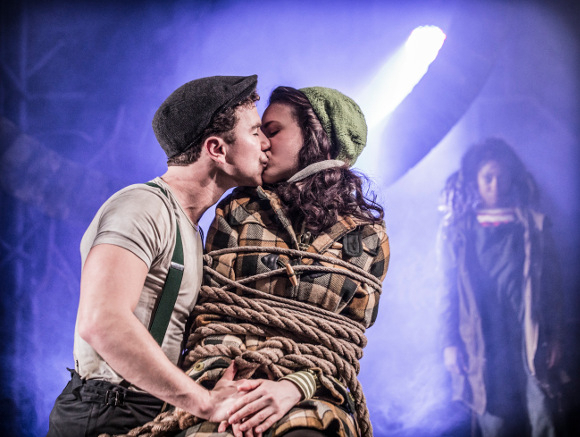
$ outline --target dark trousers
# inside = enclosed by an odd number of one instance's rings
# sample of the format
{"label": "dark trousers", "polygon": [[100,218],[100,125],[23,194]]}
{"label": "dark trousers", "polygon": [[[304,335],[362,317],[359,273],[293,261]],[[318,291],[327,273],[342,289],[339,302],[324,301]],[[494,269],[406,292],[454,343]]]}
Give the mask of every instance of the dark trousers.
{"label": "dark trousers", "polygon": [[524,400],[525,400],[523,415],[511,414],[506,414],[502,416],[486,412],[482,416],[478,416],[478,420],[483,437],[507,437],[520,436],[543,437],[554,437],[557,435],[549,404],[548,398],[542,390],[534,376],[528,374],[526,383]]}
{"label": "dark trousers", "polygon": [[148,394],[129,390],[121,386],[98,380],[82,380],[76,372],[71,370],[71,380],[56,400],[49,418],[49,429],[47,437],[97,437],[100,433],[117,434],[125,433],[134,428],[150,421],[160,413],[164,403],[160,400]]}

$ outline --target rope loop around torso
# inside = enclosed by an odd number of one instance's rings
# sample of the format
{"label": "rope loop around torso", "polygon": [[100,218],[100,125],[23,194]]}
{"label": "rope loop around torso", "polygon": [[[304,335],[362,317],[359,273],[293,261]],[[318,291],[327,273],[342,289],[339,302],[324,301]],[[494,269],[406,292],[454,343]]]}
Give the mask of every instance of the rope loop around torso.
{"label": "rope loop around torso", "polygon": [[[372,437],[372,429],[364,395],[357,377],[360,368],[359,361],[367,342],[363,324],[337,313],[303,302],[267,293],[245,285],[261,279],[287,274],[286,269],[282,268],[236,280],[229,279],[211,268],[213,258],[224,254],[253,252],[282,254],[292,258],[310,258],[330,265],[306,265],[292,266],[296,272],[314,271],[345,275],[381,292],[382,285],[379,279],[360,268],[342,260],[306,251],[275,247],[245,246],[215,250],[205,255],[204,273],[222,285],[218,287],[203,285],[191,317],[204,319],[204,323],[193,327],[187,342],[188,351],[184,363],[186,367],[200,360],[216,357],[224,357],[236,362],[237,378],[250,378],[254,375],[265,375],[274,380],[295,371],[317,368],[321,371],[320,384],[332,393],[336,392],[333,381],[338,381],[347,387],[354,401],[356,418],[362,436]],[[136,436],[142,435],[155,436],[173,435],[173,431],[185,429],[200,420],[179,409],[175,409],[158,416],[154,421],[133,430],[127,435]],[[248,335],[263,339],[258,346],[251,349],[229,342],[204,342],[205,339],[232,336],[243,338]]]}
{"label": "rope loop around torso", "polygon": [[[331,257],[317,253],[301,250],[279,247],[257,246],[242,246],[238,247],[230,247],[212,251],[204,255],[204,258],[206,266],[212,265],[213,258],[221,255],[235,253],[262,253],[281,254],[298,259],[307,258],[328,263],[339,266],[346,270],[332,268],[325,266],[293,266],[295,270],[299,269],[302,271],[322,271],[330,273],[337,273],[350,276],[363,282],[374,288],[380,293],[382,292],[382,282],[379,278],[356,266],[346,261],[335,257]],[[250,276],[238,281],[238,283],[249,282],[283,273],[284,269],[280,269],[264,273]]]}
{"label": "rope loop around torso", "polygon": [[211,267],[214,258],[222,255],[236,253],[273,253],[299,259],[308,258],[326,263],[322,265],[293,265],[294,272],[312,271],[345,275],[381,292],[383,283],[370,273],[352,264],[337,258],[300,250],[276,247],[244,246],[215,250],[205,255],[204,273],[214,278],[220,287],[203,286],[194,313],[199,314],[210,314],[219,318],[220,322],[202,326],[192,331],[188,344],[193,347],[186,360],[189,364],[212,354],[201,344],[203,338],[216,335],[257,335],[265,340],[254,350],[241,351],[234,346],[227,351],[222,350],[223,355],[235,360],[241,377],[249,377],[258,371],[274,379],[299,370],[319,367],[326,378],[322,384],[331,388],[332,379],[340,381],[348,388],[355,401],[357,421],[363,436],[373,435],[363,392],[357,377],[360,367],[359,361],[367,342],[363,324],[337,313],[296,300],[270,294],[245,285],[266,278],[287,274],[286,269],[282,268],[242,278],[235,281],[224,276]]}

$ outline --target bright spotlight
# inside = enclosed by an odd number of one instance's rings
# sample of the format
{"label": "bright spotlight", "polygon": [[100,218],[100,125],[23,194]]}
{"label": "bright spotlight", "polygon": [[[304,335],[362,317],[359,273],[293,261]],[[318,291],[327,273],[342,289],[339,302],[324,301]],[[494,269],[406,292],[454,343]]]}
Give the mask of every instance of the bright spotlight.
{"label": "bright spotlight", "polygon": [[441,48],[446,37],[445,33],[438,26],[421,26],[414,29],[411,33],[405,45],[405,49],[407,51],[418,59],[422,59],[428,63],[432,62]]}
{"label": "bright spotlight", "polygon": [[444,42],[446,36],[442,30],[435,26],[422,26],[414,29],[411,33],[405,44],[404,50],[407,63],[406,68],[408,73],[415,77],[418,77],[417,81],[411,85],[411,89],[426,72],[428,67],[435,59]]}
{"label": "bright spotlight", "polygon": [[421,26],[414,29],[401,49],[389,59],[372,81],[361,99],[366,109],[365,113],[370,128],[377,126],[390,113],[397,107],[426,73],[430,64],[434,61],[446,38],[445,34],[438,26]]}

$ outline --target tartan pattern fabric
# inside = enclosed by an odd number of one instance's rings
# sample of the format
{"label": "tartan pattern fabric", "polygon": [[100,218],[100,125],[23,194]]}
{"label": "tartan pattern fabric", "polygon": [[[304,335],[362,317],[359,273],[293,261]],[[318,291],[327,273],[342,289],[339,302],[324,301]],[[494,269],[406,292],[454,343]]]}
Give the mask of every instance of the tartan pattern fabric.
{"label": "tartan pattern fabric", "polygon": [[[268,253],[267,247],[299,249],[301,236],[297,234],[283,211],[279,201],[273,193],[260,187],[256,188],[239,188],[221,202],[216,209],[216,217],[208,233],[206,244],[207,253],[220,248],[246,246],[263,246],[264,252],[227,254],[212,258],[211,267],[221,274],[233,280],[239,279],[281,268],[289,263],[293,266],[306,265],[331,265],[327,263],[306,258],[292,259],[285,255]],[[297,275],[297,285],[293,285],[287,276],[277,276],[248,283],[246,285],[271,294],[301,301],[344,315],[368,327],[375,322],[378,312],[380,291],[347,276],[333,273],[305,272]],[[332,227],[318,236],[308,245],[307,252],[329,256],[344,260],[370,273],[381,280],[385,277],[389,260],[389,244],[384,224],[376,225],[363,224],[350,217],[343,217]],[[347,256],[343,248],[345,236],[355,232],[363,245],[358,256]],[[214,286],[222,286],[206,274],[205,283]]]}
{"label": "tartan pattern fabric", "polygon": [[[320,400],[307,400],[299,403],[294,407],[290,411],[265,433],[263,433],[263,437],[280,437],[290,430],[298,428],[312,428],[320,431],[329,436],[346,437],[355,437],[359,435],[355,422],[351,415],[342,409],[328,402]],[[206,421],[195,425],[180,434],[176,437],[233,437],[233,433],[231,427],[222,433],[217,433],[220,424]]]}
{"label": "tartan pattern fabric", "polygon": [[[347,389],[335,380],[335,394],[322,387],[318,388],[315,395],[312,399],[301,401],[279,420],[265,433],[263,437],[278,437],[292,429],[308,427],[323,431],[325,435],[339,437],[356,437],[360,435],[353,413],[354,405]],[[213,357],[197,361],[188,372],[189,376],[207,389],[212,389],[231,362],[230,358],[220,357]],[[203,421],[200,421],[176,437],[189,437],[220,436],[229,437],[233,436],[231,428],[222,433],[218,433],[218,423]],[[236,336],[223,336],[229,338],[224,341],[239,345],[243,342]],[[317,374],[320,369],[314,369]]]}
{"label": "tartan pattern fabric", "polygon": [[[307,240],[295,230],[283,211],[278,198],[272,193],[260,187],[255,188],[239,188],[217,205],[216,216],[207,235],[206,248],[208,254],[217,249],[248,246],[263,246],[265,251],[223,254],[209,258],[209,266],[229,279],[236,280],[282,268],[289,263],[296,268],[302,265],[321,265],[347,270],[343,267],[305,257],[300,259],[269,252],[268,247],[298,249],[346,261],[383,281],[389,264],[389,244],[384,224],[369,225],[349,217],[341,218],[334,226],[314,238],[307,246],[300,244]],[[297,284],[293,286],[288,275],[279,275],[244,284],[270,294],[304,302],[342,315],[367,327],[373,324],[377,316],[381,290],[339,272],[297,272]],[[304,427],[319,429],[327,435],[343,437],[359,436],[360,432],[352,414],[354,410],[352,398],[344,385],[332,378],[335,390],[318,387],[312,399],[300,402],[272,427],[264,436],[276,437],[292,429]],[[198,360],[188,372],[191,377],[208,388],[212,387],[230,361],[227,357],[213,357]],[[227,335],[213,335],[202,339],[201,344],[228,344],[244,350],[255,350],[266,338],[248,334],[243,336]],[[201,422],[179,436],[232,436],[229,432],[217,434],[217,424]],[[217,322],[213,316],[200,315],[196,319],[196,326]],[[211,274],[205,274],[204,283],[213,286],[223,286]],[[348,238],[355,239],[355,251],[345,249]]]}
{"label": "tartan pattern fabric", "polygon": [[353,417],[341,408],[329,402],[314,399],[300,402],[285,415],[271,430],[271,437],[278,437],[291,430],[297,428],[311,428],[322,431],[326,435],[330,435],[342,437],[357,437],[359,433]]}

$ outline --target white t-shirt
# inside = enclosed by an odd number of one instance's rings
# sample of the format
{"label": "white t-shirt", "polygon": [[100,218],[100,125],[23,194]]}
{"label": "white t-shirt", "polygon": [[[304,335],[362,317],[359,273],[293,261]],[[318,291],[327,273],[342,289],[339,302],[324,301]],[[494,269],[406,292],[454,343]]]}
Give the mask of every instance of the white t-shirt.
{"label": "white t-shirt", "polygon": [[[175,243],[176,233],[175,216],[179,223],[183,246],[185,268],[179,293],[162,345],[163,350],[172,363],[177,364],[180,355],[186,321],[196,302],[202,280],[203,262],[203,244],[197,228],[185,213],[172,193],[168,185],[159,177],[151,181],[164,188],[170,197],[165,196],[160,189],[143,184],[132,185],[117,192],[102,205],[82,238],[80,247],[83,265],[91,248],[99,244],[112,244],[127,249],[144,261],[149,269],[139,301],[134,313],[144,326],[149,327],[153,308],[163,286],[170,265]],[[102,358],[91,346],[80,337],[76,327],[74,339],[75,368],[82,378],[91,379],[101,379],[117,384],[123,380]]]}

